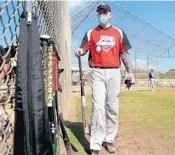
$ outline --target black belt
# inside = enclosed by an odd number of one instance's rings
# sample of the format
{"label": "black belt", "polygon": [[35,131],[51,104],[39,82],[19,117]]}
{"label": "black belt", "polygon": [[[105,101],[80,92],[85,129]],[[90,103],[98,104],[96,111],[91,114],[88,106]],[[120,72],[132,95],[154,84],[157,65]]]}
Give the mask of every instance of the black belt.
{"label": "black belt", "polygon": [[93,68],[106,69],[116,69],[120,67],[105,67],[95,66],[91,67]]}

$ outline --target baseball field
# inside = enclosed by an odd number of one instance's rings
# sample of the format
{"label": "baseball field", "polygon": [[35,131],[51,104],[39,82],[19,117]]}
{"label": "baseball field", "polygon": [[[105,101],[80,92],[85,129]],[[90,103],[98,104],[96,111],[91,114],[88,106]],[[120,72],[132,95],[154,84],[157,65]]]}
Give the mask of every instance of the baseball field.
{"label": "baseball field", "polygon": [[[118,149],[117,155],[175,155],[175,94],[175,90],[157,90],[153,92],[149,91],[126,91],[121,93],[120,105],[119,128],[119,132],[116,138],[115,144]],[[74,100],[73,104],[74,109],[72,109],[69,117],[69,121],[67,123],[67,127],[71,141],[76,151],[75,155],[85,155],[87,154],[88,142],[83,135],[83,132],[81,120],[81,113],[80,94],[76,92],[73,96]],[[90,121],[91,107],[91,96],[87,95],[88,117]],[[108,153],[103,149],[100,155],[108,155]]]}

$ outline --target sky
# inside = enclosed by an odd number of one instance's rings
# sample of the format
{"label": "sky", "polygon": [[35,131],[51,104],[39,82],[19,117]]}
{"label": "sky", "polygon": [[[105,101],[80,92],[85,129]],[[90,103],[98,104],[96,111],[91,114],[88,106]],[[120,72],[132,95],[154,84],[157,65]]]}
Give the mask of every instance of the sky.
{"label": "sky", "polygon": [[[155,26],[159,28],[166,33],[175,37],[175,1],[168,1],[170,2],[164,1],[156,1],[138,2],[128,2],[124,1],[126,2],[119,2],[120,4],[130,10],[131,10],[141,17],[155,25]],[[162,70],[168,70],[172,68],[175,68],[175,59],[160,59],[159,66]],[[161,63],[161,61],[164,61],[164,63]]]}
{"label": "sky", "polygon": [[[119,4],[123,7],[131,11],[136,14],[136,15],[141,17],[145,20],[156,26],[166,34],[170,35],[175,38],[175,9],[175,1],[168,1],[170,2],[164,1],[117,1],[115,2]],[[149,63],[150,67],[157,67],[157,60],[159,63],[159,69],[163,71],[165,71],[175,67],[174,59],[160,59],[158,60],[154,58],[150,57],[149,59]],[[72,15],[79,10],[87,5],[87,3],[91,3],[88,1],[83,1],[79,0],[75,2],[77,3],[71,3],[73,2],[69,1],[70,15]],[[144,56],[140,54],[138,54],[138,63],[143,66],[147,64],[146,63],[147,57]],[[80,36],[82,36],[85,32],[86,27],[87,23],[85,25],[81,24],[76,33]],[[130,25],[129,23],[126,27],[126,23],[125,25],[125,29],[133,31],[135,26],[137,27],[136,23],[141,24],[140,20],[139,23],[136,19],[132,19],[136,22],[135,23]],[[105,3],[107,3],[111,6],[113,10],[112,11],[116,14],[114,18],[119,18],[120,14],[115,13],[115,11],[113,7],[114,6],[110,4],[110,1],[109,1]],[[73,44],[77,44],[81,39],[76,38],[78,41],[73,42]],[[87,63],[86,59],[88,58],[86,57],[82,59],[84,63]],[[73,58],[73,64],[76,64],[76,60],[77,59]],[[171,53],[175,53],[175,49],[174,47],[172,51],[171,49]],[[93,22],[91,20],[91,23],[89,22],[90,25],[94,26]],[[154,38],[155,41],[161,39],[159,38]],[[92,16],[94,17],[96,16],[94,11]],[[149,33],[153,33],[153,30],[150,30]],[[131,55],[132,59],[134,58],[134,55]],[[124,26],[121,24],[120,22],[120,26]],[[87,64],[84,66],[87,67]],[[147,35],[145,32],[145,36]],[[104,3],[106,2],[101,2]],[[97,24],[99,23],[94,23]]]}
{"label": "sky", "polygon": [[125,1],[121,2],[117,2],[120,4],[130,10],[131,10],[146,20],[147,20],[165,32],[175,37],[175,29],[172,27],[175,27],[175,1],[155,1],[137,2],[128,2]]}
{"label": "sky", "polygon": [[[13,6],[14,5],[15,9],[17,7],[18,3],[16,0],[14,2],[13,0],[13,5],[12,4],[10,1],[7,6],[2,8],[1,10],[0,8],[1,19],[3,20],[0,20],[0,45],[3,45],[1,46],[6,47],[8,42],[8,44],[11,43],[12,39],[14,41],[16,37],[12,37],[12,33],[16,32],[16,24],[19,24],[19,15],[20,14],[22,13],[22,7],[19,7],[19,14],[17,10],[14,12],[14,10]],[[0,6],[3,6],[8,3],[4,1],[2,1],[0,0]],[[17,33],[18,35],[19,33],[19,28],[18,26]],[[13,16],[16,18],[11,18],[11,21],[10,18],[12,16]],[[6,25],[9,25],[7,29],[3,29],[8,26]],[[5,37],[1,37],[4,36],[5,33]],[[11,32],[10,30],[11,27]],[[14,15],[15,12],[15,16]],[[6,42],[5,40],[6,38]]]}

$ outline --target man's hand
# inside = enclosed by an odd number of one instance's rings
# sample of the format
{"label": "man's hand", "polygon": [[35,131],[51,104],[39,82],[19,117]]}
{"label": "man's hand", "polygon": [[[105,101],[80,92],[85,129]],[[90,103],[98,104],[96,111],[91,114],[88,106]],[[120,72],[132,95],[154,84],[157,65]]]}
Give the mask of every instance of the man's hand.
{"label": "man's hand", "polygon": [[79,48],[74,52],[77,57],[78,55],[78,57],[83,55],[84,53],[84,52],[83,48]]}
{"label": "man's hand", "polygon": [[135,84],[135,77],[133,73],[128,73],[127,77],[129,78],[127,79],[131,79],[131,83],[134,84]]}

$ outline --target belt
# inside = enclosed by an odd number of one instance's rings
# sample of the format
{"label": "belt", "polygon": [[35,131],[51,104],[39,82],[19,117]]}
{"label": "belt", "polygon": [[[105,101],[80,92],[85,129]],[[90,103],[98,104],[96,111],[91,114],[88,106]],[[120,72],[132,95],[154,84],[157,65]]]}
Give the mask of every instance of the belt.
{"label": "belt", "polygon": [[93,68],[106,69],[116,69],[120,67],[105,67],[95,66],[91,67]]}

